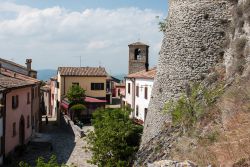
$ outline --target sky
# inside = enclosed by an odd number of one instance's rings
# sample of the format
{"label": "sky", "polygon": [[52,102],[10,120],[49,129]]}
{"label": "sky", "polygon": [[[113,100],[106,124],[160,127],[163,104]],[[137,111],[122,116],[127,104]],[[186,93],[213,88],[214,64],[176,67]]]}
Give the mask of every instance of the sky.
{"label": "sky", "polygon": [[128,44],[139,41],[148,44],[150,48],[149,62],[151,67],[156,66],[163,36],[162,32],[159,32],[158,23],[161,19],[165,18],[168,11],[167,0],[73,0],[0,0],[0,57],[6,59],[11,60],[24,65],[26,57],[33,59],[32,68],[37,70],[46,69],[56,69],[60,66],[91,66],[103,66],[110,74],[126,74],[128,70]]}

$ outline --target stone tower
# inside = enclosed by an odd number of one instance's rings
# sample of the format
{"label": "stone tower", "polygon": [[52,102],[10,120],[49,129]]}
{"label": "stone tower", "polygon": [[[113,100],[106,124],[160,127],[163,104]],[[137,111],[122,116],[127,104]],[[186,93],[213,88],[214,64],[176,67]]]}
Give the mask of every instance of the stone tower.
{"label": "stone tower", "polygon": [[159,134],[166,124],[166,122],[171,122],[171,116],[163,112],[163,107],[167,101],[174,98],[178,98],[185,88],[185,85],[192,81],[196,81],[202,79],[202,76],[207,75],[209,71],[216,63],[220,58],[221,53],[223,53],[223,44],[226,38],[225,35],[228,24],[224,21],[230,19],[230,1],[226,0],[169,0],[169,10],[166,27],[166,31],[164,33],[164,37],[157,67],[157,74],[155,79],[147,116],[145,123],[142,139],[141,148],[147,145],[149,141]]}
{"label": "stone tower", "polygon": [[129,74],[145,70],[148,70],[149,66],[148,59],[148,54],[149,46],[140,42],[138,42],[128,45],[129,47],[129,70],[128,72]]}

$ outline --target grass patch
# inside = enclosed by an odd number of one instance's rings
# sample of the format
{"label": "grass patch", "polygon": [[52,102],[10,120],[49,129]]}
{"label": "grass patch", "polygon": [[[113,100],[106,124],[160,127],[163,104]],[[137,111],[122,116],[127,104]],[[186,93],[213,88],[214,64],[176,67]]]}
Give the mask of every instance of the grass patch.
{"label": "grass patch", "polygon": [[204,117],[205,114],[208,109],[224,91],[223,86],[225,84],[219,84],[217,85],[213,88],[207,88],[200,83],[193,83],[191,87],[186,89],[186,93],[184,94],[178,99],[176,101],[172,100],[168,101],[165,105],[163,110],[167,113],[171,113],[172,118],[172,122],[174,126],[179,126],[183,128],[184,133],[188,130],[192,129],[192,128],[199,119]]}

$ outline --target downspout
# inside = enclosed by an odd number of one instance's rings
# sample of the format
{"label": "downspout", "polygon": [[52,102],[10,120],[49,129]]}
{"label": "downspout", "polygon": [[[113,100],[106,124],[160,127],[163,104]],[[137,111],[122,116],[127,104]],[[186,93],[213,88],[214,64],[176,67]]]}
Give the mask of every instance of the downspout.
{"label": "downspout", "polygon": [[135,78],[131,78],[132,84],[132,107],[133,111],[132,114],[132,118],[136,117],[135,116]]}

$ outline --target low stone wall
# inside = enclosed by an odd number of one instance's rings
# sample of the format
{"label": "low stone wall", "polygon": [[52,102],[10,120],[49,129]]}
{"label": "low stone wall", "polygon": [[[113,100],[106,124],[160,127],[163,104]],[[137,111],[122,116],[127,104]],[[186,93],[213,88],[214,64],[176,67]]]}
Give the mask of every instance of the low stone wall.
{"label": "low stone wall", "polygon": [[77,136],[81,138],[85,136],[85,134],[83,130],[84,129],[82,129],[76,125],[74,123],[67,115],[65,115],[63,116],[65,121],[71,128],[74,133],[75,137],[77,137]]}

